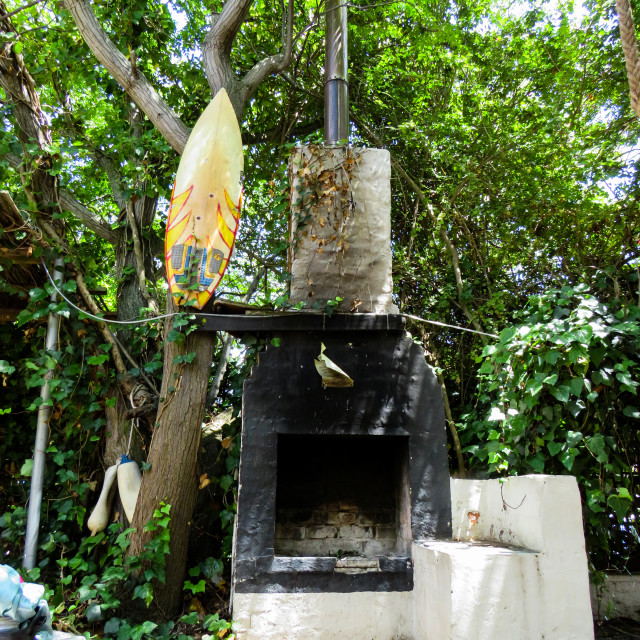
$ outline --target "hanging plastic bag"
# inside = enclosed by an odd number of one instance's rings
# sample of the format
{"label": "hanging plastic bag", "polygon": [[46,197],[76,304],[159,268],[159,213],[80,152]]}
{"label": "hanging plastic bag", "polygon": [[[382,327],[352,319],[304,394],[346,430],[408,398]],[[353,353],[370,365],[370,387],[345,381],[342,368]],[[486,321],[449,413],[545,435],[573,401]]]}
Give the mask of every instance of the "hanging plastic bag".
{"label": "hanging plastic bag", "polygon": [[97,503],[92,512],[90,517],[87,522],[87,526],[91,532],[92,536],[106,528],[108,521],[112,503],[115,492],[114,486],[118,464],[108,468],[105,474],[103,486],[100,496]]}
{"label": "hanging plastic bag", "polygon": [[122,455],[122,459],[117,471],[118,485],[118,489],[121,501],[123,505],[126,516],[130,523],[132,522],[142,478],[141,472],[136,462],[129,459],[126,455]]}

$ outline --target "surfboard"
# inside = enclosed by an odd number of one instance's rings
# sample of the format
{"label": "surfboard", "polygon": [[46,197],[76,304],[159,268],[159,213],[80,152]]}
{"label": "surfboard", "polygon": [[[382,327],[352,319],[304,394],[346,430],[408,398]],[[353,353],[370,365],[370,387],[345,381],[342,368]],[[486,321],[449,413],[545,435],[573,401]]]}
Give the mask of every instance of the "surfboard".
{"label": "surfboard", "polygon": [[190,135],[179,163],[169,209],[165,239],[165,254],[167,277],[170,290],[177,304],[192,306],[200,310],[211,297],[226,270],[232,252],[239,223],[242,196],[243,154],[241,135],[236,116],[226,91],[221,89],[199,118]]}

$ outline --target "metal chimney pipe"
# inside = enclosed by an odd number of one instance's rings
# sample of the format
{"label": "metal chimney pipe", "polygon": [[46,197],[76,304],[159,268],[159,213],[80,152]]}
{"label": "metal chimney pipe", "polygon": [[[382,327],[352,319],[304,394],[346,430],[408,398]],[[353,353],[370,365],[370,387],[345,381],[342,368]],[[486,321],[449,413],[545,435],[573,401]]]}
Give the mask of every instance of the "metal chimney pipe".
{"label": "metal chimney pipe", "polygon": [[347,69],[347,8],[345,0],[327,0],[325,47],[325,142],[331,145],[348,138],[349,132],[349,115]]}

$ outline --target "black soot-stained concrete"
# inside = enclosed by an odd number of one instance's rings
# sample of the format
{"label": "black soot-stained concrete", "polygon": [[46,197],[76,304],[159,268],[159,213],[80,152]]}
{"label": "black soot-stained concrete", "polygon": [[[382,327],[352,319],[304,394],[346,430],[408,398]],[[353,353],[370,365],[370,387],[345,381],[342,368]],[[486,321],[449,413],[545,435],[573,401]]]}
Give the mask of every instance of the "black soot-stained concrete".
{"label": "black soot-stained concrete", "polygon": [[[426,363],[422,349],[405,336],[399,317],[373,322],[373,329],[352,331],[344,328],[339,316],[323,321],[324,330],[272,329],[270,335],[279,338],[279,346],[268,345],[244,386],[242,440],[234,561],[234,588],[237,593],[264,592],[318,592],[405,591],[414,588],[410,551],[411,539],[451,538],[451,503],[442,394],[435,376]],[[325,354],[354,380],[353,388],[325,388],[313,362],[320,352],[321,341],[326,347]],[[312,537],[307,546],[299,541]]]}

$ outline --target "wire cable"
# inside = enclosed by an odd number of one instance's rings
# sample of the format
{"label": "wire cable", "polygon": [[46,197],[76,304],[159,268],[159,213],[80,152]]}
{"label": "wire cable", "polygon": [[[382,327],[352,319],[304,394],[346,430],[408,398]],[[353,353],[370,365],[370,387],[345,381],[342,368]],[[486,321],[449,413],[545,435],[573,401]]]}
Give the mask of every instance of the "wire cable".
{"label": "wire cable", "polygon": [[475,330],[463,327],[448,324],[437,321],[429,320],[412,315],[403,313],[400,316],[414,320],[439,326],[458,330],[486,336],[495,338],[499,338],[498,335]]}
{"label": "wire cable", "polygon": [[68,304],[72,307],[86,316],[91,318],[97,321],[109,324],[119,324],[124,325],[143,324],[156,321],[163,319],[180,315],[180,311],[153,317],[137,320],[122,321],[120,320],[109,320],[102,318],[82,309],[76,305],[70,300],[65,295],[57,286],[43,261],[41,261],[44,269],[53,287]]}
{"label": "wire cable", "polygon": [[[119,324],[124,325],[143,324],[181,315],[180,311],[171,313],[138,320],[123,321],[117,320],[108,320],[95,315],[78,307],[70,300],[64,294],[57,286],[49,272],[43,260],[42,262],[43,267],[53,287],[69,305],[86,316],[91,318],[97,321],[109,324]],[[438,326],[467,332],[494,338],[499,338],[498,335],[449,324],[444,323],[437,321],[424,319],[410,314],[402,313],[400,316],[416,321],[432,324]],[[286,312],[281,313],[269,314],[262,317],[278,317],[286,314]],[[205,317],[216,314],[196,314],[200,317]]]}

